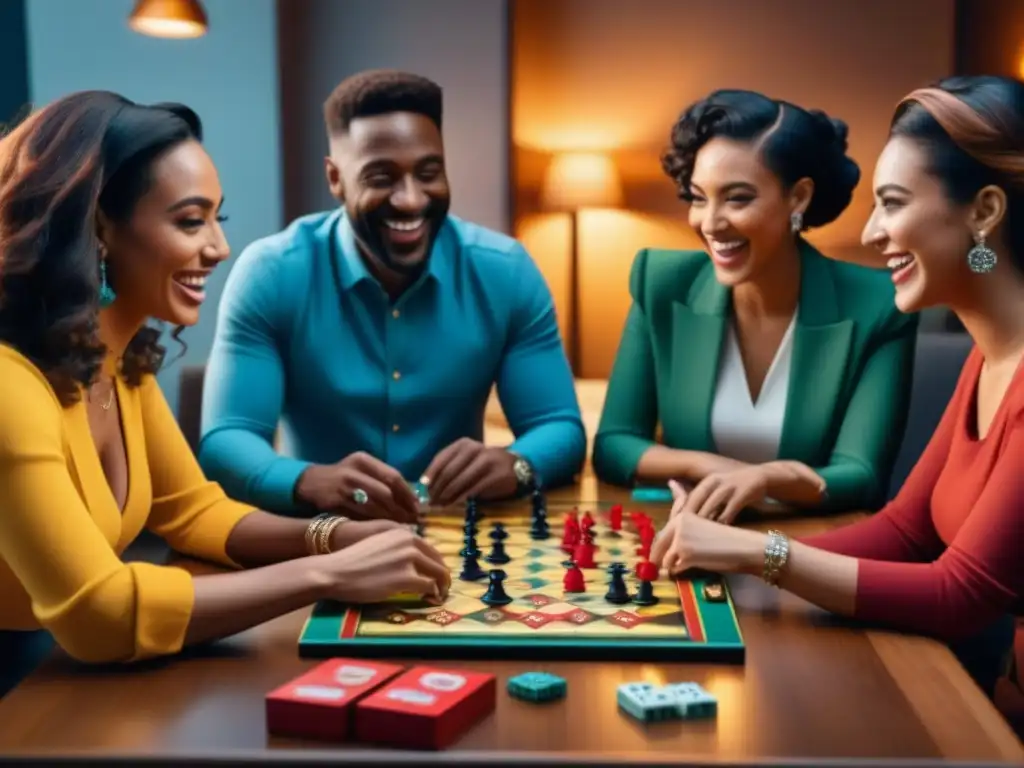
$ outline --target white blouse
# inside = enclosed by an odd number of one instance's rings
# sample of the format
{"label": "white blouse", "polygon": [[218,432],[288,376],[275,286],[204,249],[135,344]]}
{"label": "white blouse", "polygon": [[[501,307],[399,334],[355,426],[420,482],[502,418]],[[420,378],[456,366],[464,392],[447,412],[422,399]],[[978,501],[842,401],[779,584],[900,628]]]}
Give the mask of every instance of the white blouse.
{"label": "white blouse", "polygon": [[718,453],[723,456],[747,463],[758,464],[777,460],[786,408],[791,368],[793,336],[796,320],[795,314],[771,364],[756,402],[752,401],[737,336],[733,324],[729,323],[719,370],[711,417],[712,436]]}

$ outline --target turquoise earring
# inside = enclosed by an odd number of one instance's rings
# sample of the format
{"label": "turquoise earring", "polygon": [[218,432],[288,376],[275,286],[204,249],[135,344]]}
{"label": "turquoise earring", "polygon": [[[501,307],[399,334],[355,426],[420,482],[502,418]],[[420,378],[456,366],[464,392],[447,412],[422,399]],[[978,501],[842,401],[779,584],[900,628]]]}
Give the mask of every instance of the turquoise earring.
{"label": "turquoise earring", "polygon": [[107,276],[107,264],[105,259],[100,261],[100,274],[99,303],[101,308],[106,308],[110,306],[116,298],[116,294],[110,286]]}

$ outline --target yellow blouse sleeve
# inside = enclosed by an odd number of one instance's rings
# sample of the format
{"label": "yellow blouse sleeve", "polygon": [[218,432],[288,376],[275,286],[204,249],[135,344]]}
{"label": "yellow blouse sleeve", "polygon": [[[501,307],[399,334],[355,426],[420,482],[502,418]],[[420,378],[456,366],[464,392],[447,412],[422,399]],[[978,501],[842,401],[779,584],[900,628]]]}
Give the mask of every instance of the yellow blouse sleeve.
{"label": "yellow blouse sleeve", "polygon": [[70,475],[66,459],[62,407],[44,378],[29,362],[7,350],[0,350],[0,555],[29,595],[35,617],[70,655],[84,662],[126,661],[174,653],[181,649],[195,601],[191,574],[178,568],[140,563],[125,564],[118,558],[85,506]]}
{"label": "yellow blouse sleeve", "polygon": [[177,423],[155,378],[148,375],[141,385],[139,392],[153,496],[152,507],[147,527],[180,553],[224,565],[237,566],[226,554],[226,544],[229,534],[241,519],[254,511],[253,507],[236,502],[228,498],[219,484],[207,480]]}

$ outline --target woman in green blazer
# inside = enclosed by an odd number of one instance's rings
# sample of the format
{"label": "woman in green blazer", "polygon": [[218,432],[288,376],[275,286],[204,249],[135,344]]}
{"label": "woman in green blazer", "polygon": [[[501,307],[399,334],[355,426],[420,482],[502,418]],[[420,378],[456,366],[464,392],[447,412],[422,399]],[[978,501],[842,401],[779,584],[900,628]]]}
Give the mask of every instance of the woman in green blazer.
{"label": "woman in green blazer", "polygon": [[706,251],[643,250],[636,256],[630,279],[631,307],[613,369],[592,458],[599,479],[619,485],[663,484],[672,478],[689,484],[687,511],[729,523],[744,508],[792,507],[826,509],[875,508],[884,501],[890,472],[902,439],[910,393],[917,319],[895,310],[889,274],[827,259],[801,237],[805,228],[831,223],[848,205],[860,171],[846,153],[846,126],[823,115],[747,91],[719,91],[686,110],[674,128],[664,166],[690,204],[689,221],[706,245]]}

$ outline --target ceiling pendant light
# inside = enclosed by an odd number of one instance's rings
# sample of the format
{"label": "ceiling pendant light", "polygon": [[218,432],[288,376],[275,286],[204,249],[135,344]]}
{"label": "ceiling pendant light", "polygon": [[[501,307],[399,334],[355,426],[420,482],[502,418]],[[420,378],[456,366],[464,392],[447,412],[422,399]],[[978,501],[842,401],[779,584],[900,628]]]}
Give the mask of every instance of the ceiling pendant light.
{"label": "ceiling pendant light", "polygon": [[201,37],[208,31],[208,21],[207,16],[199,0],[138,0],[129,19],[129,27],[140,34],[156,37],[184,39]]}

